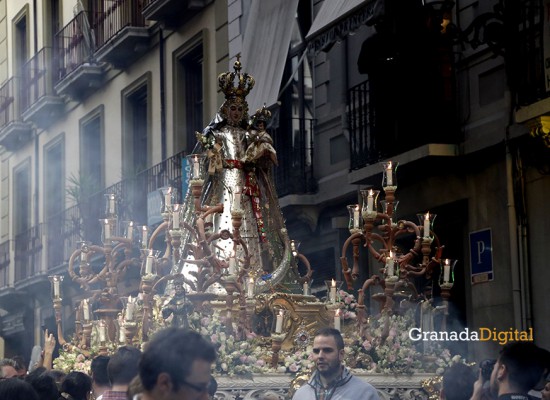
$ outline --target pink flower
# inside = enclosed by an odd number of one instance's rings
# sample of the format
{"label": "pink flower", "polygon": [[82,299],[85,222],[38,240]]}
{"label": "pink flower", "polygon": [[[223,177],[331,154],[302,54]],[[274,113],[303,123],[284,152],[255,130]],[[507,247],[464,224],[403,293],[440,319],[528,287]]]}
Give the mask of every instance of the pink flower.
{"label": "pink flower", "polygon": [[350,297],[346,297],[344,300],[345,303],[349,305],[350,304],[352,303],[352,299]]}
{"label": "pink flower", "polygon": [[253,339],[257,337],[257,335],[253,332],[246,332],[246,338],[249,339]]}
{"label": "pink flower", "polygon": [[212,334],[211,337],[210,336],[212,342],[215,343],[218,341],[218,337],[217,334]]}
{"label": "pink flower", "polygon": [[265,365],[265,361],[263,359],[259,359],[256,361],[256,365],[260,367],[263,367]]}
{"label": "pink flower", "polygon": [[296,363],[291,363],[293,364],[290,364],[288,368],[290,372],[297,372],[299,368],[297,364],[296,366]]}
{"label": "pink flower", "polygon": [[362,345],[365,350],[367,351],[371,350],[372,346],[370,342],[367,340],[365,340]]}
{"label": "pink flower", "polygon": [[201,322],[200,322],[202,326],[208,326],[210,322],[210,319],[207,317],[205,317],[201,319]]}

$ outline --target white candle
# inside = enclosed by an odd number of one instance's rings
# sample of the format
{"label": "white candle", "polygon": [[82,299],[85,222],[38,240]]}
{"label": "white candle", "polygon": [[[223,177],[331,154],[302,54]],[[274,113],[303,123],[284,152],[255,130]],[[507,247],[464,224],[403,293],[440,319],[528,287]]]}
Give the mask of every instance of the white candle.
{"label": "white candle", "polygon": [[106,328],[102,320],[101,323],[99,325],[99,330],[98,328],[99,334],[99,341],[101,342],[105,342],[106,340]]}
{"label": "white candle", "polygon": [[177,208],[175,207],[173,212],[172,215],[172,219],[173,223],[172,228],[175,230],[179,229],[180,222],[179,213],[179,208]]}
{"label": "white candle", "polygon": [[172,192],[172,188],[170,187],[167,188],[165,195],[165,207],[170,207],[171,205]]}
{"label": "white candle", "polygon": [[87,299],[84,299],[82,303],[84,321],[89,321],[90,319],[90,313],[88,301]]}
{"label": "white candle", "polygon": [[429,212],[425,214],[425,215],[423,227],[424,231],[424,237],[429,237],[430,235],[430,216]]}
{"label": "white candle", "polygon": [[386,260],[386,266],[387,276],[393,276],[394,274],[394,261],[393,254],[390,250],[389,255]]}
{"label": "white candle", "polygon": [[254,280],[251,276],[248,281],[247,288],[247,296],[248,298],[252,298],[254,294]]}
{"label": "white candle", "polygon": [[392,186],[393,182],[392,162],[389,162],[386,170],[387,182],[387,186]]}
{"label": "white candle", "polygon": [[229,260],[229,266],[228,271],[229,275],[231,275],[235,274],[236,270],[235,265],[235,257],[230,257]]}
{"label": "white candle", "polygon": [[119,342],[121,343],[125,343],[126,339],[125,334],[126,330],[124,326],[122,325],[120,325],[119,330]]}
{"label": "white candle", "polygon": [[334,320],[334,329],[340,331],[341,327],[340,309],[337,309],[335,313]]}
{"label": "white candle", "polygon": [[131,296],[129,296],[127,305],[126,307],[125,320],[130,321],[134,320],[133,319],[134,309],[134,304]]}
{"label": "white candle", "polygon": [[142,228],[142,247],[146,248],[148,244],[147,242],[148,240],[148,230],[147,226],[144,225]]}
{"label": "white candle", "polygon": [[115,196],[114,194],[110,194],[109,197],[109,213],[111,214],[115,214]]}
{"label": "white candle", "polygon": [[353,215],[353,226],[355,229],[359,228],[359,206],[356,206]]}
{"label": "white candle", "polygon": [[241,208],[241,193],[240,188],[237,188],[235,193],[233,206],[233,210],[240,210]]}
{"label": "white candle", "polygon": [[330,291],[330,301],[331,303],[335,303],[336,301],[336,283],[334,279],[332,279],[332,281]]}
{"label": "white candle", "polygon": [[444,274],[443,279],[444,283],[449,283],[450,281],[450,261],[449,259],[445,259],[444,270]]}
{"label": "white candle", "polygon": [[127,238],[127,239],[132,240],[133,238],[133,225],[134,225],[133,221],[131,221],[128,223]]}
{"label": "white candle", "polygon": [[54,297],[56,298],[60,297],[60,281],[57,279],[59,278],[54,278],[53,286],[54,292]]}
{"label": "white candle", "polygon": [[83,251],[81,251],[81,260],[84,264],[85,263],[88,261],[88,253]]}
{"label": "white candle", "polygon": [[104,221],[104,238],[106,242],[110,237],[111,233],[110,232],[110,226],[109,221],[110,220],[106,219]]}
{"label": "white candle", "polygon": [[374,193],[372,189],[368,191],[367,206],[367,211],[373,211],[374,203],[374,199],[373,197]]}
{"label": "white candle", "polygon": [[281,309],[280,311],[276,318],[276,324],[275,333],[280,333],[282,332],[283,322],[283,312]]}
{"label": "white candle", "polygon": [[200,178],[199,163],[197,156],[194,157],[193,166],[193,179],[198,179]]}
{"label": "white candle", "polygon": [[152,272],[153,256],[150,254],[147,256],[145,270],[145,274],[148,275],[152,274]]}
{"label": "white candle", "polygon": [[305,295],[309,295],[309,286],[307,281],[303,283],[303,294]]}

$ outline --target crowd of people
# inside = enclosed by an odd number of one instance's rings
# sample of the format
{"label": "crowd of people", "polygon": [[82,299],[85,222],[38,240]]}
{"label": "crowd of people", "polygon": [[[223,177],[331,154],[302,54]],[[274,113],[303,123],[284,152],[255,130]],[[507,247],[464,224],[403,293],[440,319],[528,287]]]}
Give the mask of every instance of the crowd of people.
{"label": "crowd of people", "polygon": [[[99,355],[92,360],[90,375],[77,371],[66,373],[52,369],[51,356],[46,353],[54,351],[55,341],[51,335],[47,335],[43,353],[39,362],[28,370],[23,359],[19,357],[0,359],[0,400],[11,400],[201,400],[214,398],[218,384],[211,374],[217,351],[212,343],[198,333],[182,328],[172,327],[158,332],[142,351],[132,346],[122,346],[113,355]],[[550,353],[530,342],[513,342],[502,347],[497,359],[481,362],[478,369],[463,363],[457,363],[448,368],[442,376],[440,400],[550,400]],[[317,332],[314,338],[311,355],[315,365],[311,378],[295,391],[292,400],[379,400],[379,393],[373,386],[353,374],[343,363],[345,351],[343,338],[339,331],[331,328],[326,328]]]}

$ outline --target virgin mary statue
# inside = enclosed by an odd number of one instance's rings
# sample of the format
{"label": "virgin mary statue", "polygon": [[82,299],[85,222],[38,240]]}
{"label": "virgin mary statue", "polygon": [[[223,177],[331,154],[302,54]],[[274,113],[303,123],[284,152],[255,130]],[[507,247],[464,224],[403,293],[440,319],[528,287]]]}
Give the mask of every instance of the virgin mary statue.
{"label": "virgin mary statue", "polygon": [[[242,269],[246,269],[246,278],[254,282],[254,293],[262,292],[280,282],[286,274],[292,261],[289,240],[280,208],[272,175],[272,167],[277,161],[271,138],[264,128],[271,115],[265,107],[255,113],[254,118],[249,123],[246,97],[254,85],[254,79],[246,73],[241,73],[241,63],[237,60],[234,65],[234,71],[220,74],[217,82],[226,99],[214,119],[201,133],[197,133],[198,143],[193,153],[204,162],[200,203],[191,201],[188,193],[184,219],[191,225],[196,225],[199,217],[206,226],[209,257],[210,276],[218,275],[222,278],[228,275],[243,276]],[[183,243],[183,260],[179,264],[179,272],[193,271],[193,251]],[[209,290],[222,291],[221,285],[212,285]],[[240,221],[236,232],[234,220]],[[184,240],[190,241],[193,235],[189,235]],[[207,212],[215,209],[214,213]]]}

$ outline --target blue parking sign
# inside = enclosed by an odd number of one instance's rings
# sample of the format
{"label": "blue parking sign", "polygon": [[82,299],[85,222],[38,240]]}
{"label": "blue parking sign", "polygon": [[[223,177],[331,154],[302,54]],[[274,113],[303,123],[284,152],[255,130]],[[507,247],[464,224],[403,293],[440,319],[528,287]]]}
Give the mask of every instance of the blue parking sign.
{"label": "blue parking sign", "polygon": [[494,279],[493,263],[492,238],[491,229],[489,228],[482,230],[469,233],[470,252],[471,282],[473,284],[491,281]]}

